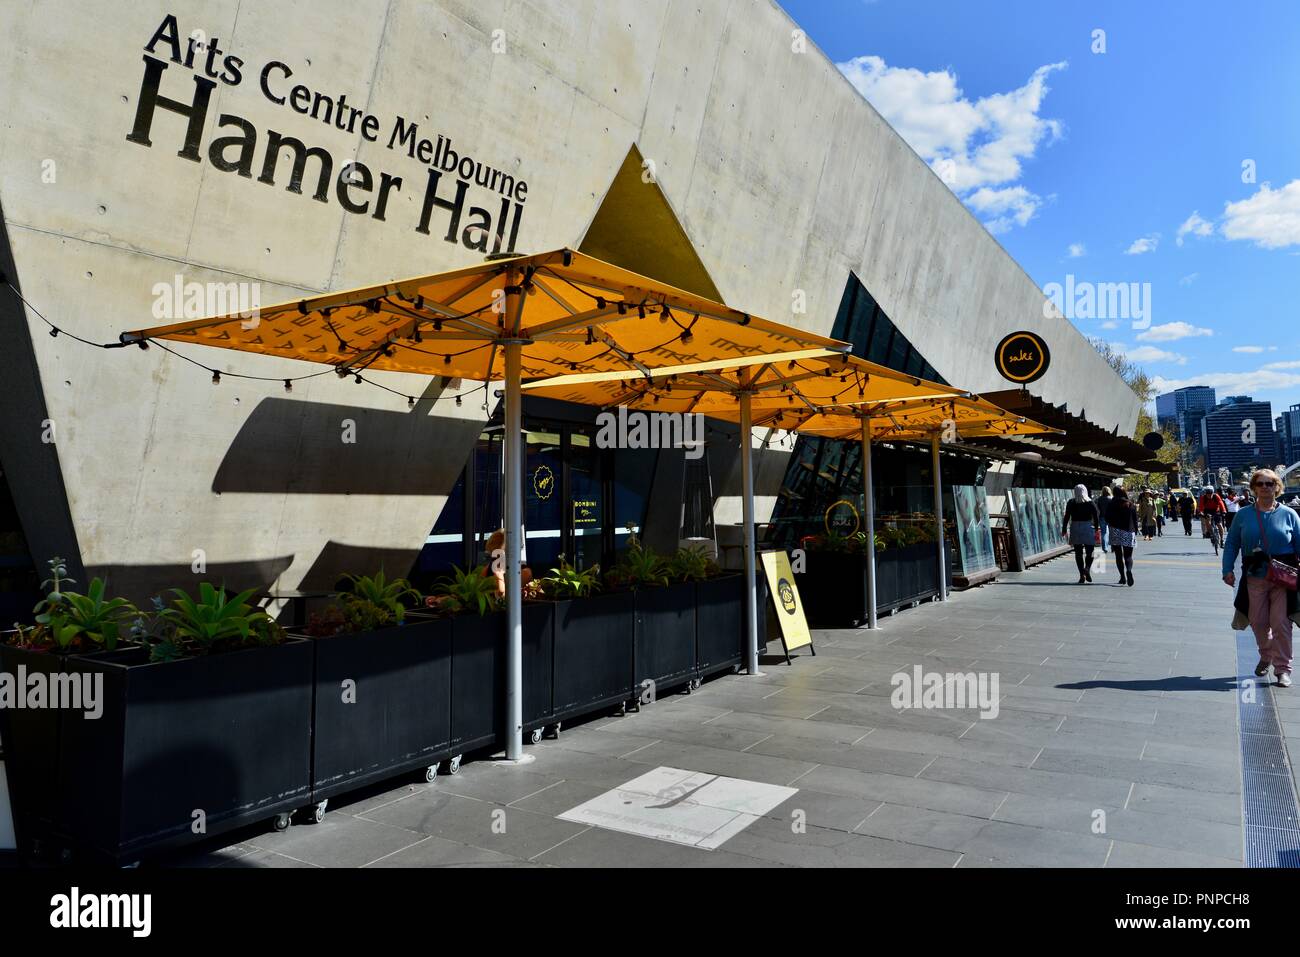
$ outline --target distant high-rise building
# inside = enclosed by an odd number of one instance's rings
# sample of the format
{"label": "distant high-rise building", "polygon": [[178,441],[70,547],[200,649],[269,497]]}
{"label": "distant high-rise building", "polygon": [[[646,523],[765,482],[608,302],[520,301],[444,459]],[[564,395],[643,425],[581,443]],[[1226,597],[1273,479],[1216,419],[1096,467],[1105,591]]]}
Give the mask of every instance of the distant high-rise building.
{"label": "distant high-rise building", "polygon": [[1280,463],[1290,465],[1300,461],[1300,403],[1279,415],[1275,421],[1275,430],[1277,434],[1277,456]]}
{"label": "distant high-rise building", "polygon": [[1235,475],[1249,465],[1266,466],[1274,465],[1278,450],[1271,404],[1254,400],[1248,396],[1229,396],[1202,417],[1201,424],[1201,442],[1209,469],[1229,468]]}
{"label": "distant high-rise building", "polygon": [[1205,414],[1216,406],[1215,389],[1207,386],[1190,386],[1160,395],[1156,397],[1157,424],[1160,429],[1170,428],[1180,441],[1191,446],[1190,452],[1194,456],[1204,453],[1201,437],[1201,421]]}

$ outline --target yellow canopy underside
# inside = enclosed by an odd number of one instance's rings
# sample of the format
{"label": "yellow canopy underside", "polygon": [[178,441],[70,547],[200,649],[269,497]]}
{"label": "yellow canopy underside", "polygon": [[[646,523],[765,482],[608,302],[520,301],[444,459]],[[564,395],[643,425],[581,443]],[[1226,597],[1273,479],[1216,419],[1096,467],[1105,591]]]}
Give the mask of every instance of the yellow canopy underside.
{"label": "yellow canopy underside", "polygon": [[704,362],[726,363],[757,356],[804,351],[847,351],[849,344],[742,313],[726,306],[573,251],[563,251],[491,261],[459,270],[317,296],[263,308],[254,316],[229,314],[124,333],[123,342],[164,339],[333,365],[344,371],[392,371],[489,381],[504,378],[503,341],[522,340],[523,379],[569,374],[637,370]]}
{"label": "yellow canopy underside", "polygon": [[567,376],[524,385],[529,394],[608,408],[621,406],[661,413],[697,413],[734,422],[740,421],[740,392],[750,392],[753,425],[842,438],[860,438],[862,417],[866,414],[874,438],[923,439],[938,431],[956,437],[1039,434],[1055,431],[948,385],[912,377],[856,357],[838,354],[807,357],[786,356],[774,361],[753,361],[725,369],[701,370],[688,366],[657,370],[651,376],[630,376],[624,373]]}

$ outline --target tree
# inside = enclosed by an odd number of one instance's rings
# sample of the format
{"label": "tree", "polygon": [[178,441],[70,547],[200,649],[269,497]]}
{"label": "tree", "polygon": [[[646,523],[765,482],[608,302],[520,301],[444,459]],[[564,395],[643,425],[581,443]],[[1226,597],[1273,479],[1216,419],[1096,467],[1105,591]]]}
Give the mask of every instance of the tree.
{"label": "tree", "polygon": [[[1102,357],[1138,397],[1140,405],[1135,431],[1133,438],[1140,442],[1145,435],[1152,432],[1159,432],[1165,443],[1155,455],[1157,462],[1187,466],[1190,449],[1188,444],[1180,441],[1175,433],[1168,427],[1157,429],[1155,422],[1149,411],[1149,407],[1155,396],[1156,389],[1149,375],[1140,367],[1100,338],[1089,338],[1090,342]],[[1168,474],[1161,474],[1153,482],[1153,474],[1129,475],[1122,480],[1125,487],[1130,488],[1153,484],[1161,479],[1168,485]]]}

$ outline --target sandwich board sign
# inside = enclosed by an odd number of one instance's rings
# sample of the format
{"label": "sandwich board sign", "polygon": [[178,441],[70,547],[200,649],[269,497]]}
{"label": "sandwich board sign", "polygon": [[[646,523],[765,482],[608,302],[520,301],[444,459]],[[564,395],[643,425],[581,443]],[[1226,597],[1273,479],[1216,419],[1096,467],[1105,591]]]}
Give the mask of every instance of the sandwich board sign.
{"label": "sandwich board sign", "polygon": [[792,662],[790,651],[806,646],[815,654],[809,629],[804,614],[788,555],[785,550],[763,552],[761,556],[776,617],[780,626],[781,638],[788,665]]}

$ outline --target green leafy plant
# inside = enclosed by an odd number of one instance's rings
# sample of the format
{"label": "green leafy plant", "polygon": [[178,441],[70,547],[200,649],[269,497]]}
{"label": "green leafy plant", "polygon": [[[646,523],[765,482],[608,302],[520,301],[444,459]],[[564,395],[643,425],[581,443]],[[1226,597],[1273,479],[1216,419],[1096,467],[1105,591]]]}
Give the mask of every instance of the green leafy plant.
{"label": "green leafy plant", "polygon": [[555,600],[566,600],[590,596],[600,590],[600,572],[599,565],[594,565],[588,569],[580,571],[569,565],[562,554],[559,558],[559,567],[551,569],[550,574],[543,579],[543,588],[546,595]]}
{"label": "green leafy plant", "polygon": [[482,616],[496,609],[500,602],[496,577],[488,573],[486,564],[465,570],[453,565],[453,574],[436,585],[434,596],[437,600],[437,606],[454,614],[476,613]]}
{"label": "green leafy plant", "polygon": [[719,566],[707,553],[702,545],[679,548],[667,562],[670,578],[679,581],[701,581],[714,576],[719,572]]}
{"label": "green leafy plant", "polygon": [[283,629],[266,613],[253,607],[249,601],[257,589],[249,589],[229,598],[224,587],[218,589],[206,582],[200,584],[197,600],[178,587],[171,591],[178,597],[160,614],[170,627],[170,633],[152,646],[151,657],[155,661],[169,660],[191,654],[207,654],[242,646],[279,644],[284,638]]}
{"label": "green leafy plant", "polygon": [[124,621],[139,611],[128,601],[121,598],[105,599],[106,585],[102,579],[94,578],[85,595],[64,590],[65,585],[75,583],[67,576],[66,561],[57,557],[47,561],[52,576],[41,584],[47,591],[46,596],[33,608],[36,625],[30,628],[19,627],[9,639],[10,643],[33,649],[51,647],[58,653],[85,651],[98,647],[111,650],[116,648]]}
{"label": "green leafy plant", "polygon": [[607,576],[609,583],[624,587],[665,586],[669,583],[670,573],[669,562],[649,548],[644,546],[633,536],[623,557]]}
{"label": "green leafy plant", "polygon": [[[419,593],[403,578],[387,580],[382,569],[375,576],[345,576],[350,588],[336,596],[341,599],[350,599],[358,603],[368,603],[388,613],[391,621],[402,623],[407,608],[403,600],[419,601]],[[356,614],[365,616],[383,618],[367,609],[361,609]]]}

